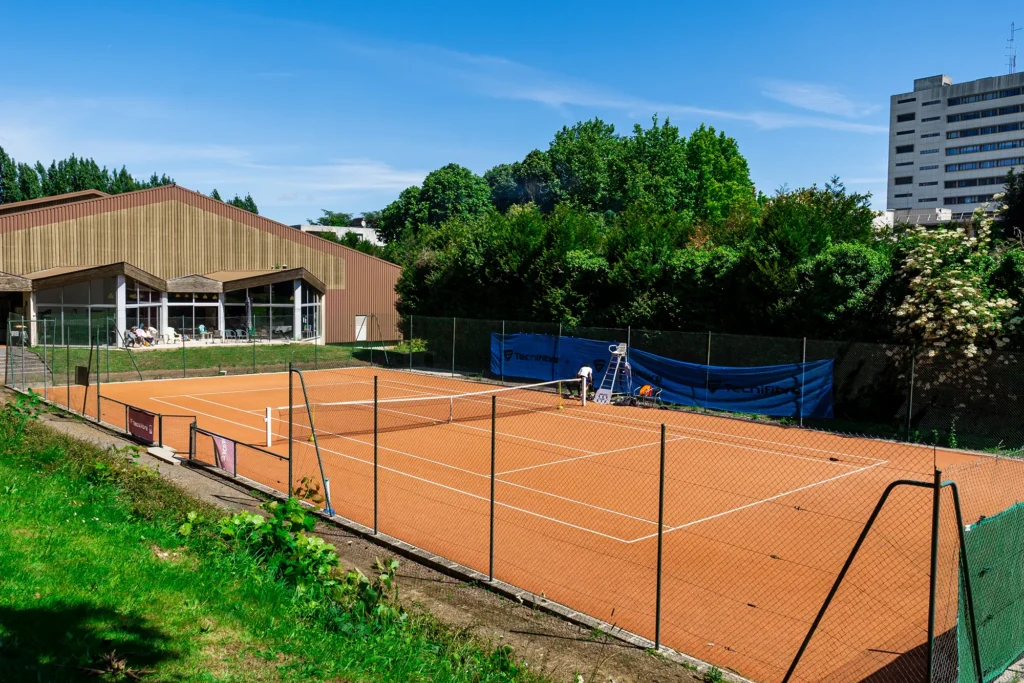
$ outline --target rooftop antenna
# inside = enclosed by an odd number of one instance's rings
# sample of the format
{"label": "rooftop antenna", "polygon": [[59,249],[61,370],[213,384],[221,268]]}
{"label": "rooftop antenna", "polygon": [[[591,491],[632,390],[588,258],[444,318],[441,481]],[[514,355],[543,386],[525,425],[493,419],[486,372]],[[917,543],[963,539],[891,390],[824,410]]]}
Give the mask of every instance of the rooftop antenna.
{"label": "rooftop antenna", "polygon": [[1015,32],[1022,30],[1015,28],[1015,23],[1011,21],[1010,30],[1010,36],[1008,40],[1009,45],[1007,47],[1007,62],[1009,74],[1014,74],[1016,71],[1016,60],[1015,37]]}

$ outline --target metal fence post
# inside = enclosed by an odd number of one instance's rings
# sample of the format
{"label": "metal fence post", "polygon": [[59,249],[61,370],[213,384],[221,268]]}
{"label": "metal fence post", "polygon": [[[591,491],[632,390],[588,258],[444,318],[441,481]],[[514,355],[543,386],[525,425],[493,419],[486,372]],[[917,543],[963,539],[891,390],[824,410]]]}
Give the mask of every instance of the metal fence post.
{"label": "metal fence post", "polygon": [[314,369],[318,371],[318,349],[319,343],[318,341],[314,341]]}
{"label": "metal fence post", "polygon": [[21,388],[24,392],[27,388],[25,376],[25,337],[27,326],[24,325],[24,317],[23,320],[23,326],[20,334],[21,344],[21,363],[22,377]]}
{"label": "metal fence post", "polygon": [[68,410],[71,411],[70,372],[70,342],[68,335],[69,331],[67,326],[65,326],[65,333],[64,337],[66,352],[66,374],[67,400]]}
{"label": "metal fence post", "polygon": [[504,374],[504,370],[505,332],[505,320],[502,320],[501,342],[500,347],[500,356],[499,360],[500,366],[500,374],[502,387],[505,385]]}
{"label": "metal fence post", "polygon": [[931,549],[929,587],[928,626],[926,648],[926,670],[925,683],[931,683],[934,666],[934,651],[937,581],[939,541],[941,477],[941,471],[935,468],[934,477],[932,508]]}
{"label": "metal fence post", "polygon": [[373,499],[374,513],[373,517],[374,521],[374,534],[378,534],[378,429],[378,376],[374,375],[374,396],[373,419],[373,472],[374,492]]}
{"label": "metal fence post", "polygon": [[43,334],[42,347],[43,351],[42,355],[43,367],[43,396],[44,400],[48,397],[47,388],[47,375],[48,371],[46,345],[47,334],[46,327],[46,320],[44,317],[43,322]]}
{"label": "metal fence post", "polygon": [[187,362],[186,358],[185,337],[184,329],[185,319],[183,315],[182,318],[181,336],[182,342],[182,351],[183,373],[183,377],[187,377]]}
{"label": "metal fence post", "polygon": [[491,459],[490,482],[490,501],[489,524],[489,581],[494,581],[494,537],[495,515],[495,491],[496,469],[496,396],[492,394],[491,435]]}
{"label": "metal fence post", "polygon": [[292,493],[293,465],[293,427],[294,423],[293,416],[293,404],[294,400],[293,395],[293,374],[291,365],[289,365],[288,372],[288,475],[288,496],[291,497]]}
{"label": "metal fence post", "polygon": [[413,366],[413,346],[412,342],[413,338],[413,317],[414,316],[410,315],[409,320],[409,369],[412,370]]}
{"label": "metal fence post", "polygon": [[[256,342],[255,335],[253,335],[251,340],[252,342],[252,364],[253,374],[257,373],[256,348]],[[289,372],[291,370],[289,367]]]}
{"label": "metal fence post", "polygon": [[96,337],[96,344],[97,348],[96,353],[96,382],[97,404],[97,414],[96,418],[98,423],[102,422],[101,418],[102,414],[101,410],[102,406],[101,387],[101,383],[100,352],[99,348],[100,332],[101,331],[97,330]]}
{"label": "metal fence post", "polygon": [[666,435],[666,424],[661,424],[660,447],[658,530],[657,552],[655,630],[654,649],[658,651],[660,647],[662,594],[662,572],[664,513],[665,477]]}
{"label": "metal fence post", "polygon": [[708,334],[706,362],[705,394],[705,399],[703,408],[705,413],[707,411],[709,396],[710,368],[711,356],[711,332],[709,329]]}
{"label": "metal fence post", "polygon": [[914,388],[916,365],[916,345],[911,345],[911,370],[909,384],[908,413],[907,422],[907,441],[911,441],[912,418],[913,410]]}
{"label": "metal fence post", "polygon": [[[158,414],[158,430],[159,428],[158,445],[159,447],[163,447],[164,443],[163,436],[163,413]],[[126,420],[126,428],[127,426],[127,418]]]}
{"label": "metal fence post", "polygon": [[457,318],[453,317],[452,336],[452,377],[456,376],[455,375],[455,355],[456,343],[455,339],[456,331],[456,319]]}
{"label": "metal fence post", "polygon": [[808,338],[803,337],[801,372],[801,385],[799,401],[799,426],[803,428],[804,406],[805,402],[806,374],[807,339]]}

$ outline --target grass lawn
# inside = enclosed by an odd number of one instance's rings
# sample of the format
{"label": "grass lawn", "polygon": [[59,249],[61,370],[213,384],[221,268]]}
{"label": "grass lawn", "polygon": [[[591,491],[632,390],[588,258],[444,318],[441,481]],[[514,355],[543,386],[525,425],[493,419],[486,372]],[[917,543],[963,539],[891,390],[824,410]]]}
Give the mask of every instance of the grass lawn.
{"label": "grass lawn", "polygon": [[[148,680],[161,681],[367,681],[538,682],[542,680],[515,663],[507,649],[492,649],[423,615],[402,614],[400,618],[380,619],[339,611],[338,603],[324,608],[301,583],[288,582],[252,549],[226,540],[217,521],[224,513],[199,503],[123,454],[113,454],[61,435],[32,420],[25,420],[9,405],[0,412],[0,606],[0,681]],[[188,533],[181,527],[189,512],[196,513]]]}
{"label": "grass lawn", "polygon": [[[132,357],[142,372],[163,370],[182,371],[184,354],[184,368],[196,370],[227,369],[235,371],[252,371],[255,363],[257,371],[270,367],[281,369],[289,362],[301,363],[303,367],[312,367],[321,363],[328,367],[352,360],[352,346],[300,344],[230,344],[206,346],[190,346],[186,345],[184,349],[180,346],[132,352],[121,349],[101,349],[93,355],[92,366],[95,370],[98,359],[100,372],[115,374],[135,372]],[[89,363],[89,349],[80,347],[49,347],[45,350],[49,366],[55,376],[63,377],[69,364],[71,368]],[[32,351],[42,358],[44,351],[43,347],[32,347]]]}

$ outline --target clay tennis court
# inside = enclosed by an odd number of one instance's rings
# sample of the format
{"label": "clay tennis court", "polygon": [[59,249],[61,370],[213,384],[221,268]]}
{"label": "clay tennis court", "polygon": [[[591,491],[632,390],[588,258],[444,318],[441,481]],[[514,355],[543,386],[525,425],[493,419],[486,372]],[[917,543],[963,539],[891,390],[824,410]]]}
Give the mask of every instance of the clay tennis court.
{"label": "clay tennis court", "polygon": [[[666,424],[661,642],[665,645],[758,681],[780,681],[883,489],[895,479],[931,480],[933,468],[966,467],[986,456],[790,428],[695,413],[582,403],[577,399],[538,398],[536,410],[501,411],[507,402],[532,400],[523,392],[502,392],[495,386],[499,409],[495,427],[495,577],[645,637],[654,637],[661,425]],[[491,480],[491,417],[483,410],[476,417],[380,431],[377,450],[377,510],[379,531],[484,573],[488,572]],[[931,491],[909,491],[893,496],[851,573],[852,588],[844,588],[796,674],[796,680],[856,680],[898,662],[925,639]],[[284,373],[110,384],[101,386],[102,396],[158,413],[195,416],[199,428],[253,446],[236,448],[237,474],[282,491],[288,491],[288,425],[280,407],[302,401]],[[314,406],[323,465],[336,513],[370,527],[374,521],[373,431],[330,422],[342,414]],[[305,372],[310,399],[319,403],[370,400],[377,375],[381,400],[436,397],[490,390],[489,385],[441,376],[363,367]],[[292,439],[293,482],[320,477],[314,448],[307,438]],[[988,515],[1007,507],[1009,493],[971,490],[973,509]],[[195,457],[214,465],[213,439],[199,434]],[[272,443],[267,447],[266,408],[272,408]],[[49,398],[65,404],[67,390],[56,388]]]}

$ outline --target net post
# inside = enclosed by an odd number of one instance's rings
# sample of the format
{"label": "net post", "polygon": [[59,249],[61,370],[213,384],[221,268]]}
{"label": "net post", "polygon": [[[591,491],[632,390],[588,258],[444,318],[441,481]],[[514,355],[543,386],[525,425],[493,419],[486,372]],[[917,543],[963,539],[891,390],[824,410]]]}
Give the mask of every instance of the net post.
{"label": "net post", "polygon": [[272,407],[267,406],[265,410],[265,417],[264,419],[266,427],[266,447],[269,449],[272,445],[273,428],[272,427]]}
{"label": "net post", "polygon": [[932,517],[930,563],[928,617],[928,626],[926,646],[926,670],[925,683],[931,683],[934,669],[934,651],[937,581],[939,540],[941,477],[941,470],[935,469],[934,474],[932,505]]}
{"label": "net post", "polygon": [[495,515],[495,496],[496,462],[496,395],[492,395],[491,408],[491,458],[490,481],[489,538],[489,581],[494,581],[494,537]]}
{"label": "net post", "polygon": [[806,383],[806,367],[807,345],[807,338],[803,336],[802,349],[801,378],[801,388],[799,400],[799,426],[803,427],[804,408]]}
{"label": "net post", "polygon": [[294,401],[293,394],[293,375],[291,363],[289,364],[288,373],[288,471],[288,496],[292,497],[293,459],[293,444],[294,410],[293,405]]}
{"label": "net post", "polygon": [[456,319],[457,318],[453,317],[452,334],[452,377],[456,376],[455,375],[455,355],[456,343],[455,339],[456,331]]}
{"label": "net post", "polygon": [[374,512],[373,516],[374,522],[374,535],[377,535],[378,531],[378,451],[379,445],[378,422],[378,376],[374,375],[374,382],[373,428],[373,475],[374,489],[373,498]]}
{"label": "net post", "polygon": [[587,379],[585,376],[580,379],[581,385],[582,407],[586,407],[587,403],[587,398],[588,384]]}
{"label": "net post", "polygon": [[662,593],[662,573],[664,513],[666,438],[666,424],[661,424],[660,443],[659,488],[657,551],[655,625],[654,649],[656,653],[660,648]]}

